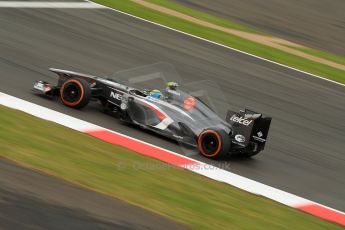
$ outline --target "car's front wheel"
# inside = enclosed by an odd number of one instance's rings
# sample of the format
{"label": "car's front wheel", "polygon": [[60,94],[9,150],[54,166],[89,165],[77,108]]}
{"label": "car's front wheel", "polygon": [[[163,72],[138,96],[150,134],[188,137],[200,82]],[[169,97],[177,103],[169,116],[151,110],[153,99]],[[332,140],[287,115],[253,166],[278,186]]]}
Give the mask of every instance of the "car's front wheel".
{"label": "car's front wheel", "polygon": [[68,80],[63,83],[60,89],[60,98],[62,102],[64,105],[78,109],[80,109],[84,107],[89,103],[91,96],[91,90],[89,85],[87,81],[83,79],[73,79],[73,78]]}

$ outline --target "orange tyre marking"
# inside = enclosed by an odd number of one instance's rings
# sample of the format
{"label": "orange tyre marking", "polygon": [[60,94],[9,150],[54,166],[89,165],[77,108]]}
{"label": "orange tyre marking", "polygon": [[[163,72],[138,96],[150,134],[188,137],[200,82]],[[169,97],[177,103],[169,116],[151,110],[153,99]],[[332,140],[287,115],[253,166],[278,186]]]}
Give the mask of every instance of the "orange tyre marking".
{"label": "orange tyre marking", "polygon": [[[198,147],[201,154],[207,157],[213,157],[219,154],[219,153],[221,149],[222,143],[220,135],[215,131],[213,130],[206,130],[201,133],[198,138]],[[208,134],[211,133],[215,135],[217,139],[219,144],[217,149],[214,153],[210,155],[205,153],[205,152],[202,147],[202,137],[206,134]]]}
{"label": "orange tyre marking", "polygon": [[[63,103],[69,106],[75,106],[79,104],[82,100],[84,96],[84,90],[82,85],[78,80],[72,79],[71,80],[67,80],[62,86],[60,90],[60,97]],[[67,84],[72,82],[76,84],[80,87],[81,92],[81,96],[80,96],[79,100],[75,101],[77,102],[72,102],[66,101],[63,97],[63,92],[66,85]]]}

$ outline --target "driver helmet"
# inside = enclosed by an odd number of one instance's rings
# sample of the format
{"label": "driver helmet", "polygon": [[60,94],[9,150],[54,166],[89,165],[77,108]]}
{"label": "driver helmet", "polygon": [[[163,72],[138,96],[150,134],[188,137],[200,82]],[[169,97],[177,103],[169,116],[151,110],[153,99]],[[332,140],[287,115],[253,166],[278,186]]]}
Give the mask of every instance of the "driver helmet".
{"label": "driver helmet", "polygon": [[157,90],[156,88],[154,91],[153,89],[150,93],[150,96],[154,98],[159,99],[163,96],[162,95],[161,91]]}
{"label": "driver helmet", "polygon": [[177,82],[167,82],[166,85],[168,89],[172,90],[176,90],[179,85]]}

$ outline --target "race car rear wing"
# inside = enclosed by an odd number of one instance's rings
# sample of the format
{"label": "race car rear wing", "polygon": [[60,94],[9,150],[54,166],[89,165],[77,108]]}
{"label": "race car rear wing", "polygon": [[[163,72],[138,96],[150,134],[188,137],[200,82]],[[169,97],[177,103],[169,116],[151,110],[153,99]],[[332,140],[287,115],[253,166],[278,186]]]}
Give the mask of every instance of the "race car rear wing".
{"label": "race car rear wing", "polygon": [[266,142],[270,125],[272,118],[270,117],[263,117],[262,114],[246,109],[243,111],[242,109],[240,112],[228,111],[226,118],[227,122],[232,125],[233,131],[232,135],[233,139],[232,141],[239,145],[243,146],[247,146],[251,142],[257,144],[259,151],[263,150]]}

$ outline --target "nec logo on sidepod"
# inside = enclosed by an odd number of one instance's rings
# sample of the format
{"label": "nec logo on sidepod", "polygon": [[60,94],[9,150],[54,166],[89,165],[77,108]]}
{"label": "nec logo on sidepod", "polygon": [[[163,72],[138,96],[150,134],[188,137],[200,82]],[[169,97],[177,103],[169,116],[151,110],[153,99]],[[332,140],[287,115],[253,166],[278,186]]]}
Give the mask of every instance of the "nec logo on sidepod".
{"label": "nec logo on sidepod", "polygon": [[243,117],[239,116],[238,116],[235,114],[231,116],[230,120],[237,123],[247,126],[248,126],[254,121],[252,120],[248,120]]}
{"label": "nec logo on sidepod", "polygon": [[111,97],[115,99],[120,100],[122,99],[122,95],[117,93],[115,93],[112,91],[111,90],[110,97]]}

